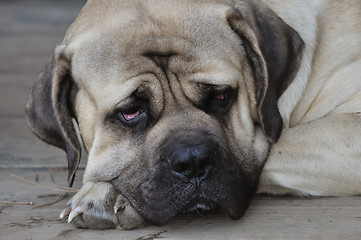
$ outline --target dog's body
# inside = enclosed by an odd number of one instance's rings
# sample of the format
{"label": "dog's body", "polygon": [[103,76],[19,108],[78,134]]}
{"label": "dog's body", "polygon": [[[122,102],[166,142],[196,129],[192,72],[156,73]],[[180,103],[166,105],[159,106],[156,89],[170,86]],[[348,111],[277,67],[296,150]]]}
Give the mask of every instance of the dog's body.
{"label": "dog's body", "polygon": [[69,164],[69,181],[71,185],[80,157],[81,142],[89,153],[82,189],[76,194],[62,214],[79,227],[108,228],[119,224],[126,229],[136,227],[145,219],[156,224],[164,224],[181,211],[200,208],[205,210],[220,206],[232,218],[236,219],[242,216],[255,192],[267,193],[326,196],[352,195],[361,194],[361,59],[361,5],[358,0],[341,1],[298,1],[294,0],[242,1],[220,0],[194,1],[161,0],[137,1],[96,1],[88,2],[55,51],[54,57],[36,83],[27,105],[28,121],[33,131],[46,142],[62,148],[67,152]]}
{"label": "dog's body", "polygon": [[361,5],[358,1],[343,3],[336,1],[270,1],[274,10],[288,22],[301,36],[305,43],[305,48],[302,63],[296,78],[280,99],[278,103],[285,128],[280,139],[272,148],[262,175],[259,191],[271,193],[287,193],[305,195],[327,196],[358,195],[361,189],[359,183],[361,176],[359,171],[360,163],[360,126],[361,88],[360,68],[361,60],[361,31],[359,26],[361,19]]}

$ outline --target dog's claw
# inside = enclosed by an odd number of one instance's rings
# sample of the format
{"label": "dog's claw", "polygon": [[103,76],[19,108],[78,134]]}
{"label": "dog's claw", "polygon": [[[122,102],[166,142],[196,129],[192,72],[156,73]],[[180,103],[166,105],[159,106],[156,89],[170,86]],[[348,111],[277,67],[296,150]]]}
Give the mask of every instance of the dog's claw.
{"label": "dog's claw", "polygon": [[69,206],[68,206],[61,212],[59,217],[62,219],[63,219],[68,216],[69,216],[69,215],[71,211],[71,207]]}
{"label": "dog's claw", "polygon": [[121,228],[125,230],[129,230],[137,227],[141,225],[144,221],[144,220],[134,209],[131,205],[126,198],[121,195],[119,195],[114,206],[114,212],[117,218],[119,224]]}
{"label": "dog's claw", "polygon": [[121,199],[121,196],[118,196],[117,200],[114,206],[114,214],[116,214],[119,212],[117,211],[123,210],[126,206],[126,202]]}
{"label": "dog's claw", "polygon": [[68,217],[68,223],[71,223],[74,218],[79,215],[83,213],[84,211],[84,209],[80,206],[76,207],[70,212],[70,213]]}

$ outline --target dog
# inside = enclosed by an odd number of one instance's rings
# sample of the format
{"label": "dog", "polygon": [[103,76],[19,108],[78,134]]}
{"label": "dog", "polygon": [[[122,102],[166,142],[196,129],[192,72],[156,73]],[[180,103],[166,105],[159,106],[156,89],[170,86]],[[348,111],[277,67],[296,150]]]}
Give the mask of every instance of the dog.
{"label": "dog", "polygon": [[52,57],[34,84],[26,105],[27,120],[31,129],[40,139],[65,151],[67,155],[69,174],[68,180],[71,187],[78,166],[82,147],[89,153],[81,189],[68,203],[61,216],[80,228],[103,229],[118,227],[129,229],[141,226],[144,221],[157,225],[164,225],[179,213],[200,209],[205,211],[220,208],[232,219],[239,219],[245,213],[255,193],[286,194],[301,196],[340,196],[361,194],[361,5],[358,0],[341,1],[331,0],[318,1],[278,0],[131,0],[89,0],[66,33],[64,40],[56,46]]}

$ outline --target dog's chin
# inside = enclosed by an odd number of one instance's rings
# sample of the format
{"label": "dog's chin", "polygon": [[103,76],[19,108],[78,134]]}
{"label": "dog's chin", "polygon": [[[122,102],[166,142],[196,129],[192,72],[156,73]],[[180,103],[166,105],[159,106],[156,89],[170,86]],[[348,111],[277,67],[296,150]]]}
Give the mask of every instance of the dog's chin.
{"label": "dog's chin", "polygon": [[255,190],[249,190],[244,192],[233,191],[228,194],[221,197],[212,194],[212,191],[208,194],[206,193],[198,194],[194,192],[181,200],[175,199],[173,198],[174,201],[162,201],[158,199],[160,201],[152,201],[138,209],[139,214],[143,216],[147,221],[155,225],[162,225],[166,224],[178,215],[191,212],[195,212],[197,214],[205,215],[209,213],[226,214],[231,220],[238,220],[244,215],[250,204],[254,194]]}
{"label": "dog's chin", "polygon": [[179,208],[170,210],[165,208],[163,209],[151,206],[144,211],[145,208],[139,209],[135,209],[146,221],[152,224],[159,226],[164,225],[171,221],[175,217],[179,215],[187,215],[191,213],[202,216],[206,215],[210,213],[223,213],[227,214],[229,218],[233,220],[237,220],[243,216],[249,205],[250,204],[236,204],[239,203],[237,199],[227,199],[222,202],[218,203],[214,201],[203,199],[196,198],[198,199],[193,199]]}

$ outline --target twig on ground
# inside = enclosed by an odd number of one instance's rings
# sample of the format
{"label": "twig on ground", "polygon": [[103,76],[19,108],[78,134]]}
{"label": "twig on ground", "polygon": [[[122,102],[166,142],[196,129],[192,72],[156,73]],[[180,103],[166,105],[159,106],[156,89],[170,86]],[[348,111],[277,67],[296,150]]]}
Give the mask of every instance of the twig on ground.
{"label": "twig on ground", "polygon": [[58,202],[67,198],[68,196],[69,198],[69,193],[65,193],[64,195],[57,197],[59,198],[51,202],[37,206],[36,206],[31,209],[35,209],[45,207],[50,206]]}
{"label": "twig on ground", "polygon": [[33,205],[33,203],[31,202],[23,202],[9,201],[0,201],[0,204],[4,204],[17,205]]}
{"label": "twig on ground", "polygon": [[65,189],[55,188],[48,186],[36,183],[36,182],[25,179],[21,177],[10,172],[8,172],[10,175],[20,180],[36,186],[43,188],[52,190],[57,191],[70,193],[70,192],[75,193],[79,190],[68,189]]}
{"label": "twig on ground", "polygon": [[53,176],[53,172],[51,170],[50,173],[50,178],[52,182],[57,188],[61,188],[61,189],[73,191],[74,190],[78,191],[80,189],[66,187],[64,186],[58,185],[55,181]]}

